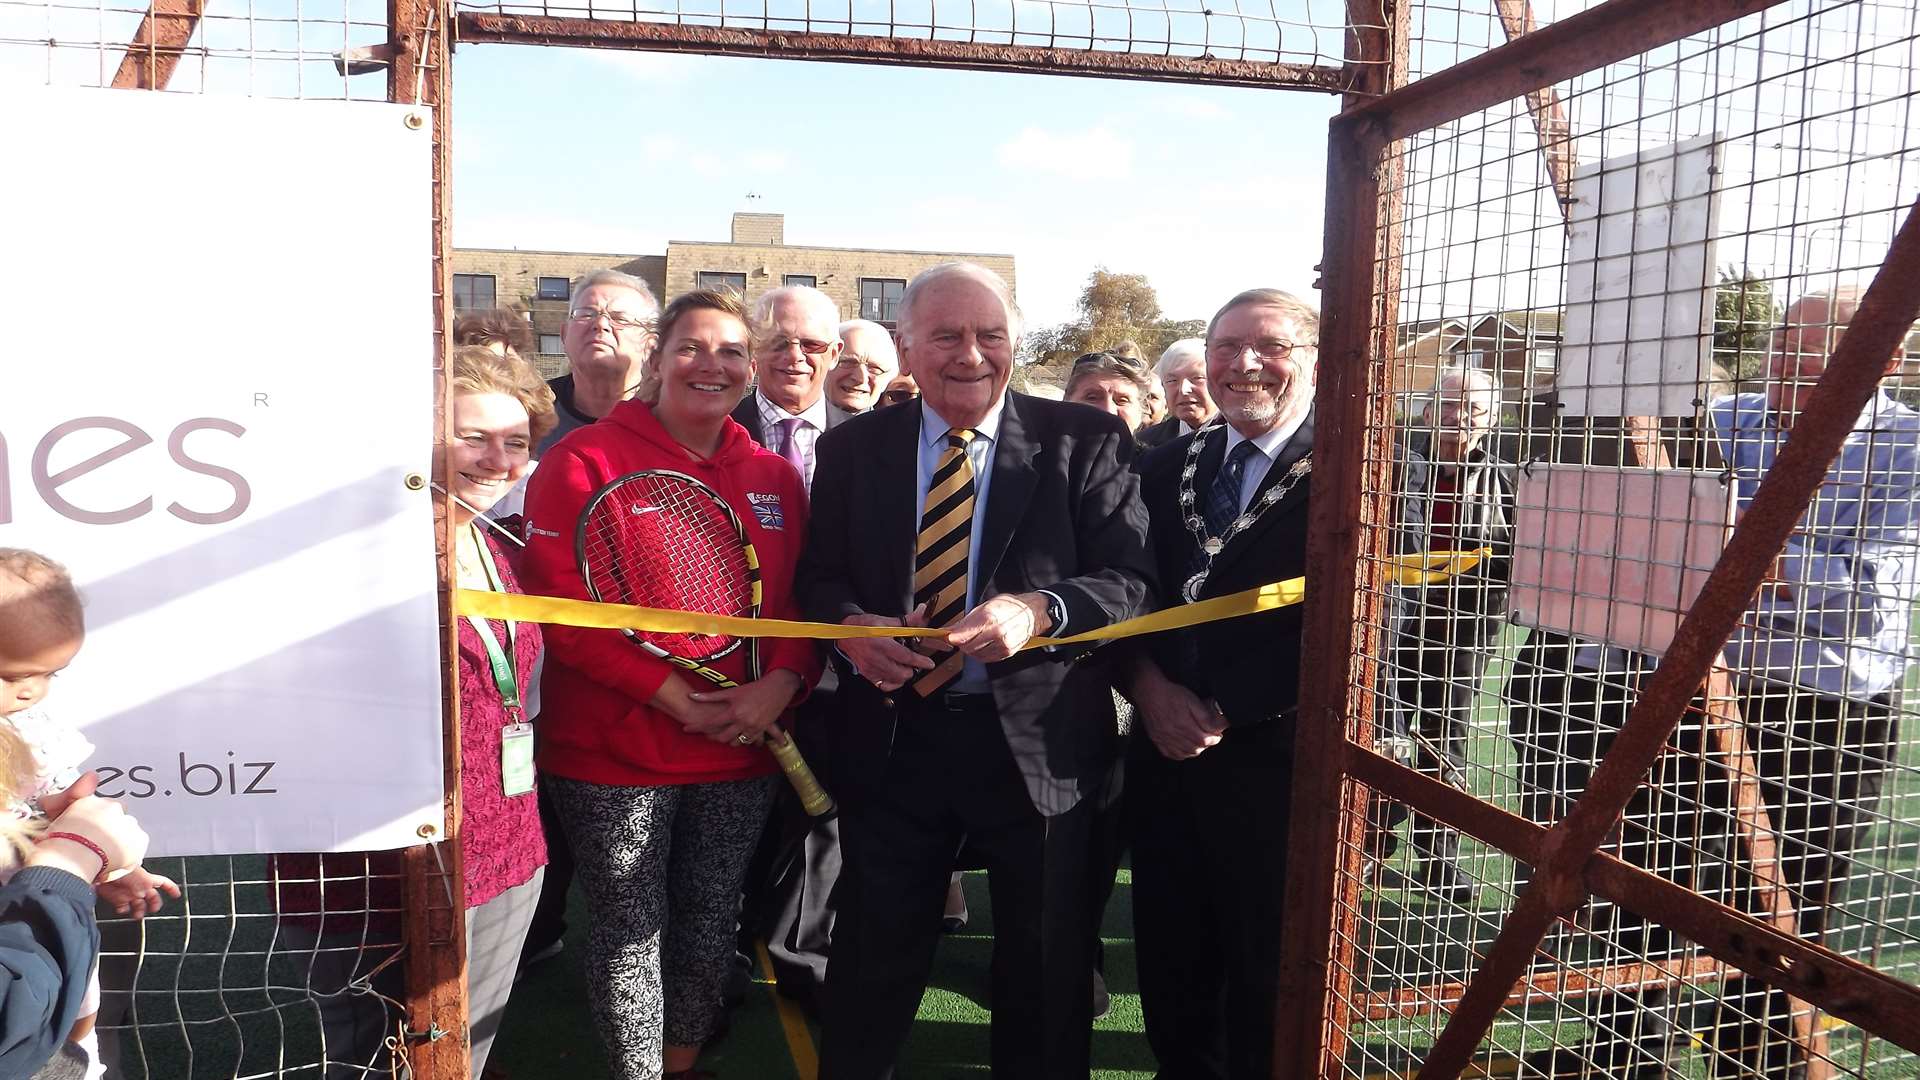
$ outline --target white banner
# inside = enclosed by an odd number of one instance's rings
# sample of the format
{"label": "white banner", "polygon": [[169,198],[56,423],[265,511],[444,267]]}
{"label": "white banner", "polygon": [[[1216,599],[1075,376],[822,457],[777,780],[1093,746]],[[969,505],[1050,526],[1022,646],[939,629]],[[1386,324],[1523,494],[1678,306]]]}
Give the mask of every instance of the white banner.
{"label": "white banner", "polygon": [[362,849],[419,843],[421,826],[442,827],[439,659],[431,501],[405,478],[428,472],[431,437],[431,125],[405,107],[376,103],[266,101],[105,90],[44,90],[0,95],[0,140],[17,166],[0,177],[0,287],[15,314],[0,350],[0,546],[33,548],[70,566],[86,599],[87,642],[45,701],[48,715],[77,725],[95,745],[103,793],[124,797],[164,854]]}

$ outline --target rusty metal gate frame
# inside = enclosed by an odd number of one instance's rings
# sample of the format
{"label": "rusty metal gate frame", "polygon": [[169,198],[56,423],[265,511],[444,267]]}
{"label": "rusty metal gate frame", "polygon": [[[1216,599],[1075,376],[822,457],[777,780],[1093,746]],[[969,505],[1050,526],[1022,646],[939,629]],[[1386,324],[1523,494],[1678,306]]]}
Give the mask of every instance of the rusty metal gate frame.
{"label": "rusty metal gate frame", "polygon": [[1407,13],[1401,0],[1366,6],[1384,31],[1355,35],[1348,51],[1373,82],[1357,87],[1329,131],[1317,457],[1322,461],[1309,540],[1306,649],[1290,852],[1293,864],[1276,1035],[1275,1076],[1327,1076],[1339,1071],[1355,1014],[1351,923],[1356,919],[1368,787],[1537,867],[1418,1073],[1421,1080],[1452,1080],[1465,1068],[1552,925],[1599,896],[1683,934],[1708,955],[1911,1051],[1920,1052],[1920,989],[1795,935],[1776,921],[1739,912],[1598,849],[1666,745],[1699,687],[1712,675],[1723,646],[1878,385],[1884,364],[1920,311],[1920,205],[1909,212],[1785,449],[1762,483],[1700,594],[1571,813],[1548,829],[1372,751],[1370,725],[1385,583],[1393,372],[1373,358],[1391,355],[1400,275],[1398,140],[1524,96],[1557,188],[1567,176],[1566,124],[1551,86],[1776,5],[1754,0],[1613,0],[1534,32],[1522,4],[1495,0],[1509,43],[1412,83],[1405,83]]}
{"label": "rusty metal gate frame", "polygon": [[[460,12],[447,0],[388,0],[388,41],[363,59],[386,64],[389,100],[432,108],[435,364],[442,364],[451,312],[449,181],[450,52],[456,41],[538,44],[1067,75],[1344,93],[1344,108],[1329,128],[1318,426],[1303,682],[1274,1076],[1322,1076],[1337,1073],[1355,1011],[1351,923],[1356,918],[1365,802],[1369,788],[1538,867],[1420,1071],[1423,1080],[1457,1077],[1514,988],[1548,927],[1598,895],[1691,937],[1706,953],[1908,1049],[1920,1052],[1920,989],[1596,850],[1662,749],[1876,385],[1880,363],[1920,312],[1920,266],[1920,219],[1910,213],[1796,429],[1587,790],[1568,818],[1546,829],[1372,751],[1373,665],[1384,633],[1382,544],[1389,515],[1392,369],[1371,360],[1391,353],[1398,290],[1401,217],[1396,141],[1482,109],[1524,96],[1555,188],[1564,189],[1571,166],[1567,124],[1552,85],[1774,5],[1779,0],[1613,0],[1536,31],[1524,0],[1492,0],[1509,43],[1408,84],[1408,0],[1348,0],[1346,63],[1341,67],[862,35]],[[407,852],[409,1047],[414,1073],[432,1080],[466,1077],[464,915],[444,886],[460,879],[460,848],[453,839]],[[205,0],[153,0],[111,82],[117,88],[164,90],[201,21]],[[458,778],[457,680],[451,677],[452,620],[442,565],[446,775]],[[1585,983],[1710,977],[1717,966],[1706,961],[1676,968],[1619,969],[1554,984],[1565,993]],[[445,820],[458,836],[458,784],[449,780]]]}

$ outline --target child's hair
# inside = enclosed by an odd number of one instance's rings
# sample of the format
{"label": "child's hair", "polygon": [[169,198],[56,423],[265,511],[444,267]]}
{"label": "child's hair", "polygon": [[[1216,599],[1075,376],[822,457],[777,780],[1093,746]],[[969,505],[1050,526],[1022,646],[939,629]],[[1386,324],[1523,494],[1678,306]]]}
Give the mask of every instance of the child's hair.
{"label": "child's hair", "polygon": [[[9,724],[0,723],[0,787],[4,787],[5,800],[15,802],[24,801],[33,793],[37,772],[35,759],[30,748]],[[34,843],[46,827],[45,819],[38,817],[19,818],[0,804],[0,869],[12,869],[25,862],[33,850]]]}
{"label": "child's hair", "polygon": [[67,570],[60,564],[38,553],[24,549],[0,547],[0,619],[15,626],[30,625],[76,637],[85,631],[81,599]]}

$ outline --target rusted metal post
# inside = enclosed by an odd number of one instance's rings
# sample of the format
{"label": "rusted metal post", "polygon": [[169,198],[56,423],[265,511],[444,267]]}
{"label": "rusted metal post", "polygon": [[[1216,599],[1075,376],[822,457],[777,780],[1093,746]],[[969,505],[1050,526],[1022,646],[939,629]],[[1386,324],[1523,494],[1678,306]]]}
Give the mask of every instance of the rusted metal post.
{"label": "rusted metal post", "polygon": [[457,15],[459,41],[628,49],[851,63],[872,63],[1001,72],[1338,92],[1349,87],[1347,71],[1338,66],[1086,48],[1067,48],[945,40],[877,34],[799,32],[663,22],[523,15],[468,10]]}
{"label": "rusted metal post", "polygon": [[110,86],[123,89],[165,89],[198,25],[204,11],[203,0],[151,0],[150,6],[130,41]]}
{"label": "rusted metal post", "polygon": [[[1661,662],[1649,676],[1624,725],[1570,812],[1545,837],[1538,874],[1523,892],[1420,1071],[1418,1080],[1453,1080],[1463,1069],[1552,922],[1584,903],[1586,867],[1672,735],[1697,688],[1716,663],[1721,650],[1818,489],[1920,309],[1920,205],[1911,209],[1788,441],[1760,485]],[[1743,969],[1766,980],[1774,957],[1761,951]],[[1635,895],[1623,902],[1649,915]]]}
{"label": "rusted metal post", "polygon": [[1650,50],[1778,4],[1785,0],[1608,0],[1509,43],[1419,79],[1395,93],[1348,109],[1343,119],[1372,121],[1383,139],[1399,139],[1500,104],[1571,77]]}
{"label": "rusted metal post", "polygon": [[[1309,579],[1288,855],[1289,863],[1273,1068],[1276,1079],[1328,1075],[1339,1067],[1352,1014],[1349,992],[1360,887],[1366,791],[1346,774],[1344,759],[1350,745],[1370,746],[1375,664],[1384,637],[1382,600],[1386,587],[1384,538],[1391,520],[1392,386],[1376,383],[1375,356],[1389,355],[1398,294],[1401,200],[1398,165],[1385,141],[1360,138],[1329,143],[1325,236],[1321,269],[1323,300],[1316,400],[1316,468],[1308,544]],[[1348,6],[1348,56],[1354,95],[1386,93],[1404,82],[1407,68],[1405,0],[1352,0]]]}
{"label": "rusted metal post", "polygon": [[[459,707],[457,669],[457,621],[451,609],[454,541],[450,525],[439,538],[440,612],[442,630],[444,837],[439,844],[414,847],[406,852],[405,923],[408,1053],[413,1075],[420,1080],[466,1080],[470,1075],[466,985],[464,874],[461,836]],[[421,123],[432,124],[433,244],[431,277],[426,280],[433,309],[433,364],[444,372],[451,299],[447,258],[451,240],[448,189],[450,158],[447,101],[450,82],[448,0],[389,0],[388,15],[393,56],[388,71],[388,96],[391,101],[418,105]],[[448,414],[446,382],[442,379],[440,417],[430,434],[439,439]]]}

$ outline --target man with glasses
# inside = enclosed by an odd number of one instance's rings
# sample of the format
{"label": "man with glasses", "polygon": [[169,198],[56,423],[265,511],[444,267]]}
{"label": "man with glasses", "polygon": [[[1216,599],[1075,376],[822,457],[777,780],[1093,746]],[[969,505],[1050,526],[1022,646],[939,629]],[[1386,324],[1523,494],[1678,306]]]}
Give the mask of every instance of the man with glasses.
{"label": "man with glasses", "polygon": [[537,449],[536,458],[571,431],[599,420],[638,386],[641,369],[654,347],[659,305],[646,283],[637,277],[611,269],[601,269],[582,278],[573,290],[562,338],[569,365],[568,373],[548,382],[555,395],[558,423]]}
{"label": "man with glasses", "polygon": [[823,292],[807,286],[788,286],[767,291],[754,304],[749,323],[752,336],[755,390],[732,414],[759,444],[783,456],[796,468],[810,489],[814,473],[814,444],[822,433],[849,418],[851,413],[827,400],[825,392],[827,377],[842,353],[837,304]]}
{"label": "man with glasses", "polygon": [[[1198,1080],[1270,1076],[1285,881],[1302,624],[1300,606],[1150,636],[1134,647],[1133,676],[1124,689],[1136,708],[1137,732],[1127,756],[1124,806],[1133,850],[1132,877],[1139,987],[1148,1040],[1163,1076]],[[1237,295],[1215,314],[1205,338],[1204,373],[1225,422],[1178,438],[1148,453],[1139,467],[1164,607],[1213,598],[1305,574],[1318,314],[1298,298],[1274,289],[1255,289]]]}
{"label": "man with glasses", "polygon": [[[1498,457],[1489,439],[1498,424],[1501,401],[1498,387],[1487,371],[1454,365],[1441,371],[1426,409],[1405,439],[1404,499],[1416,502],[1427,528],[1420,545],[1435,551],[1491,549],[1492,555],[1464,573],[1433,584],[1411,588],[1406,595],[1410,610],[1396,641],[1394,708],[1410,712],[1403,729],[1414,733],[1414,759],[1420,771],[1464,790],[1468,733],[1477,696],[1504,621],[1512,535],[1515,468]],[[1471,901],[1471,885],[1458,866],[1459,834],[1415,814],[1409,835],[1418,863],[1416,879],[1421,886],[1462,905]]]}
{"label": "man with glasses", "polygon": [[1216,410],[1208,389],[1203,339],[1189,338],[1176,341],[1167,347],[1152,372],[1163,391],[1168,416],[1140,431],[1140,441],[1143,446],[1156,447],[1189,434],[1212,419]]}
{"label": "man with glasses", "polygon": [[839,328],[842,349],[837,364],[828,375],[827,396],[831,403],[851,414],[856,414],[877,407],[881,396],[898,371],[899,366],[896,345],[886,328],[870,320],[856,319],[842,323]]}

